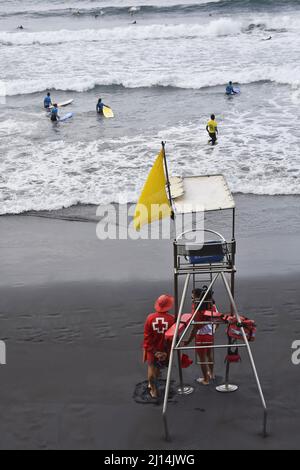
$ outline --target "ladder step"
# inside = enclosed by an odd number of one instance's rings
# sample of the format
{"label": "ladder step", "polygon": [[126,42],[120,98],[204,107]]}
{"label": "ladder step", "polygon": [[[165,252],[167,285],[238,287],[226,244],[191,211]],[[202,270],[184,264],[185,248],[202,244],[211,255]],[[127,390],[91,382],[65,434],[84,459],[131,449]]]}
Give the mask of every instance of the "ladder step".
{"label": "ladder step", "polygon": [[215,363],[211,362],[198,362],[195,364],[200,365],[215,365]]}

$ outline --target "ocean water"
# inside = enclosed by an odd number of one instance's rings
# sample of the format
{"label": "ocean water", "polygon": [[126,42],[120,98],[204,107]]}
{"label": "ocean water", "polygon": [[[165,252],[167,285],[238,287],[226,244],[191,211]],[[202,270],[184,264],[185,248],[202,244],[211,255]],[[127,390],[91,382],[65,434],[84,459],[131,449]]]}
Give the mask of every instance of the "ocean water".
{"label": "ocean water", "polygon": [[[135,202],[163,139],[167,142],[167,153],[171,173],[178,175],[225,173],[233,192],[269,195],[300,194],[299,118],[300,92],[300,0],[197,0],[128,0],[69,0],[1,0],[0,10],[0,214],[21,213],[27,211],[56,210],[78,204],[106,204],[112,202]],[[43,98],[48,89],[57,102],[73,98],[75,103],[60,114],[73,110],[75,118],[63,124],[52,125],[42,108]],[[211,112],[216,113],[220,131],[219,144],[216,148],[209,147],[205,126]],[[96,116],[95,105],[99,96],[115,110],[115,120],[105,120]],[[225,96],[224,87],[232,79],[241,89],[241,95],[231,98]]]}

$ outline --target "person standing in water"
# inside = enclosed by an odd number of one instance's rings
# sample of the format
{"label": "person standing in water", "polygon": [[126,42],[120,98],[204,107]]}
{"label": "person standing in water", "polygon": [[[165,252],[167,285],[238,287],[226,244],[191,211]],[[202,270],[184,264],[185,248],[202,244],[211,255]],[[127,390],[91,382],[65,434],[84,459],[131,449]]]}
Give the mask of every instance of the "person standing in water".
{"label": "person standing in water", "polygon": [[211,140],[209,141],[213,146],[216,145],[217,140],[218,128],[218,123],[217,125],[215,114],[211,115],[211,119],[208,123],[206,127],[206,129],[209,135]]}
{"label": "person standing in water", "polygon": [[56,122],[59,121],[58,109],[58,105],[56,104],[54,104],[52,109],[51,110],[51,120],[52,122]]}
{"label": "person standing in water", "polygon": [[48,110],[50,109],[50,107],[52,104],[51,94],[48,92],[46,97],[44,99],[44,108]]}
{"label": "person standing in water", "polygon": [[110,109],[111,109],[110,107],[103,103],[101,98],[99,98],[96,108],[97,113],[103,115],[103,108],[106,107]]}
{"label": "person standing in water", "polygon": [[234,89],[232,81],[230,81],[226,88],[226,95],[230,96],[231,95],[237,94],[237,93]]}

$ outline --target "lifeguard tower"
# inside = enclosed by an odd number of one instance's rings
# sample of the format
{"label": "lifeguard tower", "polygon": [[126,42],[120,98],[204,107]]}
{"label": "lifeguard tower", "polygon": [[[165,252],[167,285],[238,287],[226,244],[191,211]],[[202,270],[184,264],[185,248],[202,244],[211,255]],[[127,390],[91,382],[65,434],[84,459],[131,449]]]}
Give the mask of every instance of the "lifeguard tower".
{"label": "lifeguard tower", "polygon": [[[168,368],[163,410],[163,419],[166,439],[170,438],[167,415],[172,372],[177,355],[179,374],[179,384],[178,393],[186,395],[193,392],[193,388],[184,385],[183,372],[181,364],[181,355],[183,351],[203,348],[222,349],[230,351],[234,342],[234,348],[245,348],[248,354],[263,409],[263,435],[267,436],[267,407],[250,346],[250,340],[235,301],[235,282],[236,268],[235,264],[236,250],[235,230],[236,212],[234,199],[224,176],[220,175],[205,176],[181,178],[172,178],[170,182],[171,188],[172,205],[175,213],[175,220],[187,214],[193,215],[202,210],[205,215],[212,212],[226,211],[227,224],[226,229],[229,235],[225,236],[212,228],[193,228],[185,232],[176,234],[174,242],[174,280],[176,325],[173,337]],[[202,346],[197,345],[187,346],[184,343],[191,328],[197,325],[204,325],[206,322],[196,322],[197,315],[218,280],[222,281],[229,304],[230,315],[235,321],[242,337],[238,340],[233,340],[228,336],[228,344],[217,344]],[[194,313],[189,316],[187,321],[184,308],[189,289],[205,283],[208,287]],[[215,388],[218,392],[227,393],[237,392],[238,387],[230,382],[230,361],[227,361],[225,379],[225,383]],[[211,318],[207,318],[207,323],[213,326],[225,323],[223,318],[212,314]],[[191,235],[198,235],[196,241],[191,241]],[[182,277],[184,281],[182,293],[180,286]],[[204,235],[199,237],[199,231]]]}

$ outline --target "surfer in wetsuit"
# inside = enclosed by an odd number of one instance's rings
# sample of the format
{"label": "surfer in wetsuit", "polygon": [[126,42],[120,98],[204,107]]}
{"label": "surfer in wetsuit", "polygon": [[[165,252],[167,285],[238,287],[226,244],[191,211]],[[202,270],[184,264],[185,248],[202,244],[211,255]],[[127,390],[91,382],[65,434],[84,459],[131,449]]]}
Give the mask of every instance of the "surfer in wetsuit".
{"label": "surfer in wetsuit", "polygon": [[232,81],[231,80],[226,88],[226,95],[230,95],[237,94],[237,93],[234,89]]}
{"label": "surfer in wetsuit", "polygon": [[49,110],[50,106],[52,105],[51,94],[49,93],[47,93],[47,95],[44,100],[44,108]]}
{"label": "surfer in wetsuit", "polygon": [[208,142],[210,143],[214,146],[216,144],[217,140],[218,129],[218,125],[216,121],[215,115],[211,115],[211,119],[208,123],[206,127],[206,129],[209,135],[211,140]]}
{"label": "surfer in wetsuit", "polygon": [[97,113],[103,115],[103,108],[106,107],[111,109],[111,108],[103,103],[101,98],[99,98],[96,108]]}
{"label": "surfer in wetsuit", "polygon": [[51,110],[51,120],[52,122],[56,122],[59,121],[58,109],[58,105],[56,104],[54,104],[52,109]]}

